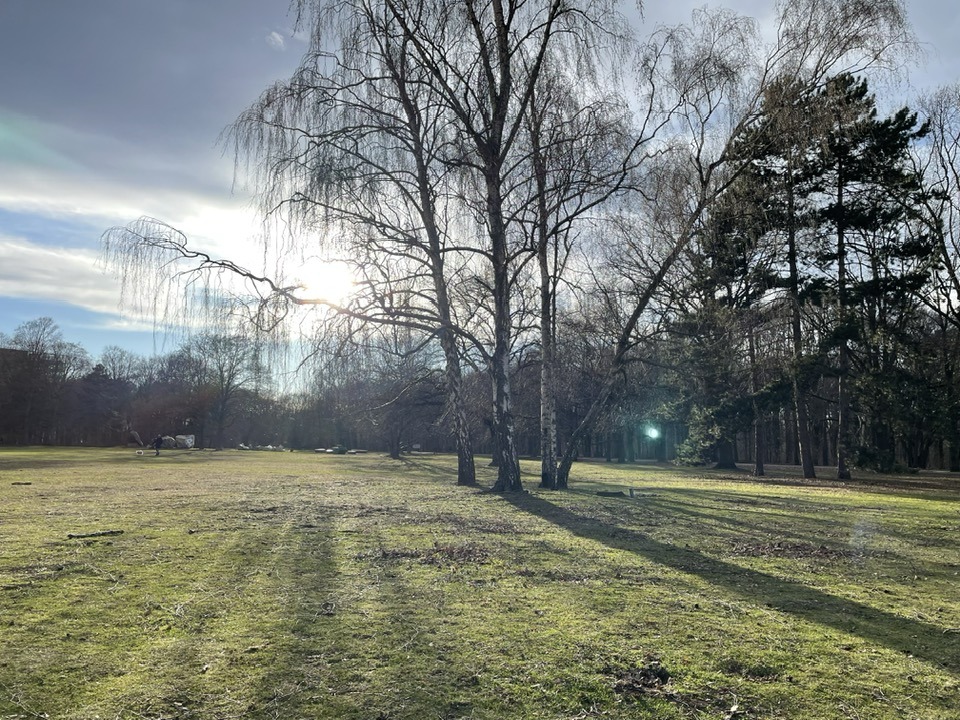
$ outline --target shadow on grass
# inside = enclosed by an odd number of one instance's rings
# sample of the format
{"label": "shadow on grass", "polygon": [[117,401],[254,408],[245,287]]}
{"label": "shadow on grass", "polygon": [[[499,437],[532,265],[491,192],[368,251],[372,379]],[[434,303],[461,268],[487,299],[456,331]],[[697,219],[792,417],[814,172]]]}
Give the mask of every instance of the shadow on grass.
{"label": "shadow on grass", "polygon": [[136,454],[137,448],[124,449],[119,451],[115,449],[75,448],[54,448],[32,447],[28,449],[13,449],[7,452],[0,452],[0,471],[29,470],[34,471],[44,469],[111,465],[121,466],[132,465],[142,467],[144,463],[162,463],[166,464],[205,461],[230,457],[224,453],[194,449],[172,449],[162,450],[160,456],[156,456],[151,448],[143,448],[141,456]]}
{"label": "shadow on grass", "polygon": [[351,552],[366,548],[359,556],[335,558],[342,548],[336,548],[325,527],[315,533],[317,545],[313,547],[310,535],[304,535],[289,550],[289,566],[297,570],[291,582],[298,594],[289,604],[293,622],[275,666],[262,683],[255,717],[290,717],[393,718],[403,708],[403,717],[451,717],[471,708],[457,682],[469,680],[452,658],[458,644],[443,628],[442,594],[405,580],[405,563],[417,563],[416,555],[377,556],[389,543],[376,528],[366,527],[362,543],[351,547]]}
{"label": "shadow on grass", "polygon": [[[938,492],[937,500],[946,499],[960,501],[960,473],[953,473],[945,471],[919,471],[915,474],[907,475],[886,475],[860,471],[850,480],[842,481],[830,476],[829,471],[823,472],[818,468],[821,477],[808,479],[782,471],[783,466],[775,466],[767,475],[758,477],[753,475],[723,475],[722,471],[718,472],[726,479],[745,482],[754,482],[766,485],[780,485],[788,487],[827,487],[852,488],[862,492],[876,492],[888,494],[909,494],[914,497],[917,491]],[[946,496],[938,494],[945,492]]]}
{"label": "shadow on grass", "polygon": [[[659,494],[654,488],[644,499],[644,507],[655,514],[682,516],[701,525],[705,523],[728,528],[730,532],[764,533],[771,536],[790,537],[800,540],[819,542],[837,529],[837,523],[833,517],[825,513],[823,506],[792,500],[776,503],[737,498],[727,501],[719,494],[708,491],[671,488],[669,493]],[[784,512],[791,512],[791,518],[801,514],[803,532],[792,531],[784,522]],[[736,518],[745,516],[749,521]]]}
{"label": "shadow on grass", "polygon": [[[447,462],[431,462],[423,457],[403,455],[399,460],[395,461],[405,468],[428,476],[446,481],[453,485],[457,485],[457,469],[455,464],[451,465]],[[468,488],[474,487],[477,489],[482,490],[493,484],[496,479],[497,468],[488,464],[486,458],[476,457],[475,469],[477,481],[476,486],[462,486]]]}
{"label": "shadow on grass", "polygon": [[449,478],[456,482],[456,470],[444,464],[439,464],[427,461],[421,457],[403,455],[399,458],[390,460],[399,466],[407,470],[419,472],[429,476],[446,479]]}
{"label": "shadow on grass", "polygon": [[504,499],[519,509],[548,521],[578,536],[602,543],[609,547],[637,554],[651,561],[678,571],[693,574],[730,592],[764,603],[771,608],[860,637],[866,640],[938,665],[954,673],[960,672],[960,647],[946,629],[933,624],[903,617],[797,583],[716,559],[696,550],[660,542],[638,532],[583,516],[532,494],[505,495]]}

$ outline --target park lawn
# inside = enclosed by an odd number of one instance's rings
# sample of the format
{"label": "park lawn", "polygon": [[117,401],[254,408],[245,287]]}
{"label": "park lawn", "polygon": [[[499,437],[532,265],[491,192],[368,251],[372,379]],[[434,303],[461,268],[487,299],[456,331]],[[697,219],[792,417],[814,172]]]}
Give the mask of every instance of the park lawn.
{"label": "park lawn", "polygon": [[[482,718],[640,718],[924,720],[960,718],[960,478],[946,476],[868,477],[849,483],[807,482],[788,476],[755,481],[749,475],[601,463],[578,463],[570,492],[536,490],[537,464],[524,464],[528,493],[501,495],[455,486],[455,458],[423,455],[396,462],[379,455],[338,456],[303,453],[175,451],[139,456],[125,449],[0,448],[0,718],[113,719],[315,718],[372,720]],[[482,483],[492,484],[492,470],[482,467]]]}

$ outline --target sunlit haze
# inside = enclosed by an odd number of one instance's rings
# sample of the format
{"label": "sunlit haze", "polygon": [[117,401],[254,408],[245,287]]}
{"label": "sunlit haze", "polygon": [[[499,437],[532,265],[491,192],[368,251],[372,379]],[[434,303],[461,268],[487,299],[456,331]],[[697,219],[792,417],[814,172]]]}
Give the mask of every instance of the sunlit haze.
{"label": "sunlit haze", "polygon": [[343,262],[326,260],[311,256],[295,273],[295,279],[301,290],[298,294],[301,299],[308,301],[313,300],[327,302],[334,304],[341,304],[348,299],[354,289],[355,279],[349,266]]}

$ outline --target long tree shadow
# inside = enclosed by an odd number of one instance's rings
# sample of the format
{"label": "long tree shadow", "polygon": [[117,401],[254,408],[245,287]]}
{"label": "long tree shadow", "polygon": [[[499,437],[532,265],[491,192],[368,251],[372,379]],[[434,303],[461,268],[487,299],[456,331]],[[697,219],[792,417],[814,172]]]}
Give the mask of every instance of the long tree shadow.
{"label": "long tree shadow", "polygon": [[639,532],[578,514],[535,495],[525,493],[505,495],[505,499],[519,509],[548,521],[578,536],[602,543],[608,547],[637,554],[651,561],[679,571],[693,574],[713,584],[777,610],[857,636],[869,641],[938,665],[954,674],[960,672],[960,644],[953,640],[948,629],[934,624],[900,616],[788,580],[719,560],[696,550],[661,542]]}
{"label": "long tree shadow", "polygon": [[650,497],[644,499],[645,508],[663,516],[681,516],[693,522],[716,526],[718,534],[728,535],[733,533],[748,532],[754,534],[762,533],[767,536],[790,537],[800,541],[810,541],[815,538],[819,540],[832,530],[836,531],[836,522],[828,517],[811,517],[812,513],[804,515],[802,532],[792,531],[784,526],[782,513],[756,508],[734,508],[738,514],[749,513],[749,521],[736,519],[733,512],[716,510],[712,512],[701,510],[691,501],[686,502],[682,499]]}
{"label": "long tree shadow", "polygon": [[910,475],[893,475],[860,473],[852,480],[838,480],[829,476],[829,471],[814,479],[805,479],[797,475],[785,475],[774,470],[769,474],[760,478],[752,475],[743,477],[733,476],[724,478],[736,482],[745,482],[788,487],[831,487],[855,489],[860,492],[880,494],[907,495],[914,497],[917,492],[937,492],[936,499],[960,502],[960,473],[953,473],[945,471],[923,471]]}

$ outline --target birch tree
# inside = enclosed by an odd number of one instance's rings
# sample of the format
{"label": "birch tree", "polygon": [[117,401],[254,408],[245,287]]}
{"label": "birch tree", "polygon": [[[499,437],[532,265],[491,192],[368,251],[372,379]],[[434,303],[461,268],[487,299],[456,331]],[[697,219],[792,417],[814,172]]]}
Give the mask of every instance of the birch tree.
{"label": "birch tree", "polygon": [[448,290],[472,252],[468,243],[459,248],[457,208],[450,203],[451,181],[448,160],[454,138],[446,113],[416,57],[414,44],[405,36],[398,10],[386,3],[301,3],[304,22],[311,22],[311,47],[293,78],[268,90],[236,123],[231,134],[260,194],[264,213],[281,213],[299,232],[313,234],[319,244],[338,250],[353,263],[361,287],[351,306],[335,309],[366,322],[405,326],[436,335],[443,350],[447,391],[458,450],[458,484],[471,485],[476,482],[471,438],[463,398],[461,355],[466,325],[458,315]]}
{"label": "birch tree", "polygon": [[[385,278],[383,257],[410,259],[411,253],[427,247],[425,264],[434,280],[432,298],[442,331],[461,339],[480,355],[491,376],[498,491],[522,488],[515,444],[511,389],[511,351],[517,332],[514,304],[528,251],[523,225],[530,160],[524,129],[549,58],[563,57],[578,68],[587,68],[601,36],[615,26],[612,2],[552,2],[541,5],[513,1],[467,2],[435,2],[331,5],[321,2],[300,4],[316,21],[314,33],[317,54],[331,27],[353,44],[341,55],[377,64],[395,96],[388,119],[373,125],[382,136],[385,125],[398,144],[397,153],[373,171],[381,174],[401,157],[400,166],[410,168],[406,173],[388,172],[388,183],[408,185],[390,195],[414,207],[428,242],[412,239],[403,224],[385,220],[381,202],[364,219],[338,205],[336,221],[376,227],[376,234],[362,233],[363,261],[375,268],[378,281],[365,283],[371,291]],[[449,288],[462,280],[480,290],[479,302],[466,304],[481,311],[473,320],[490,331],[473,333],[463,316],[454,320]],[[426,319],[419,305],[414,313],[390,303],[391,321],[398,316],[419,323]],[[329,215],[332,208],[313,192],[295,198]],[[263,119],[256,117],[245,146],[264,147],[263,137],[255,134]],[[348,160],[366,167],[366,151],[354,153],[355,144],[347,149]],[[405,297],[423,300],[425,290],[413,283]],[[443,268],[456,256],[458,271],[444,275]],[[364,70],[356,76],[358,88],[373,74]],[[321,167],[338,168],[334,175],[342,178],[342,163],[324,163]],[[321,190],[334,186],[321,172]],[[390,237],[394,247],[385,248],[378,237]],[[432,197],[438,187],[445,188],[441,202]],[[365,190],[376,175],[364,174]],[[424,126],[432,133],[426,143],[421,132]],[[292,197],[288,187],[275,200]],[[469,299],[470,288],[455,291]],[[363,124],[365,140],[372,124]],[[357,207],[356,197],[350,197],[349,207]],[[331,127],[344,127],[338,120]]]}
{"label": "birch tree", "polygon": [[[530,252],[535,256],[539,289],[540,415],[541,488],[554,488],[556,483],[557,445],[556,409],[557,315],[558,294],[570,280],[571,258],[584,238],[597,234],[604,221],[598,221],[615,201],[624,198],[634,183],[636,174],[648,159],[646,149],[666,122],[666,114],[647,105],[631,112],[621,96],[586,97],[575,89],[576,79],[550,66],[536,88],[527,111],[526,131],[531,175],[528,228]],[[643,131],[635,133],[637,117],[642,121]]]}

